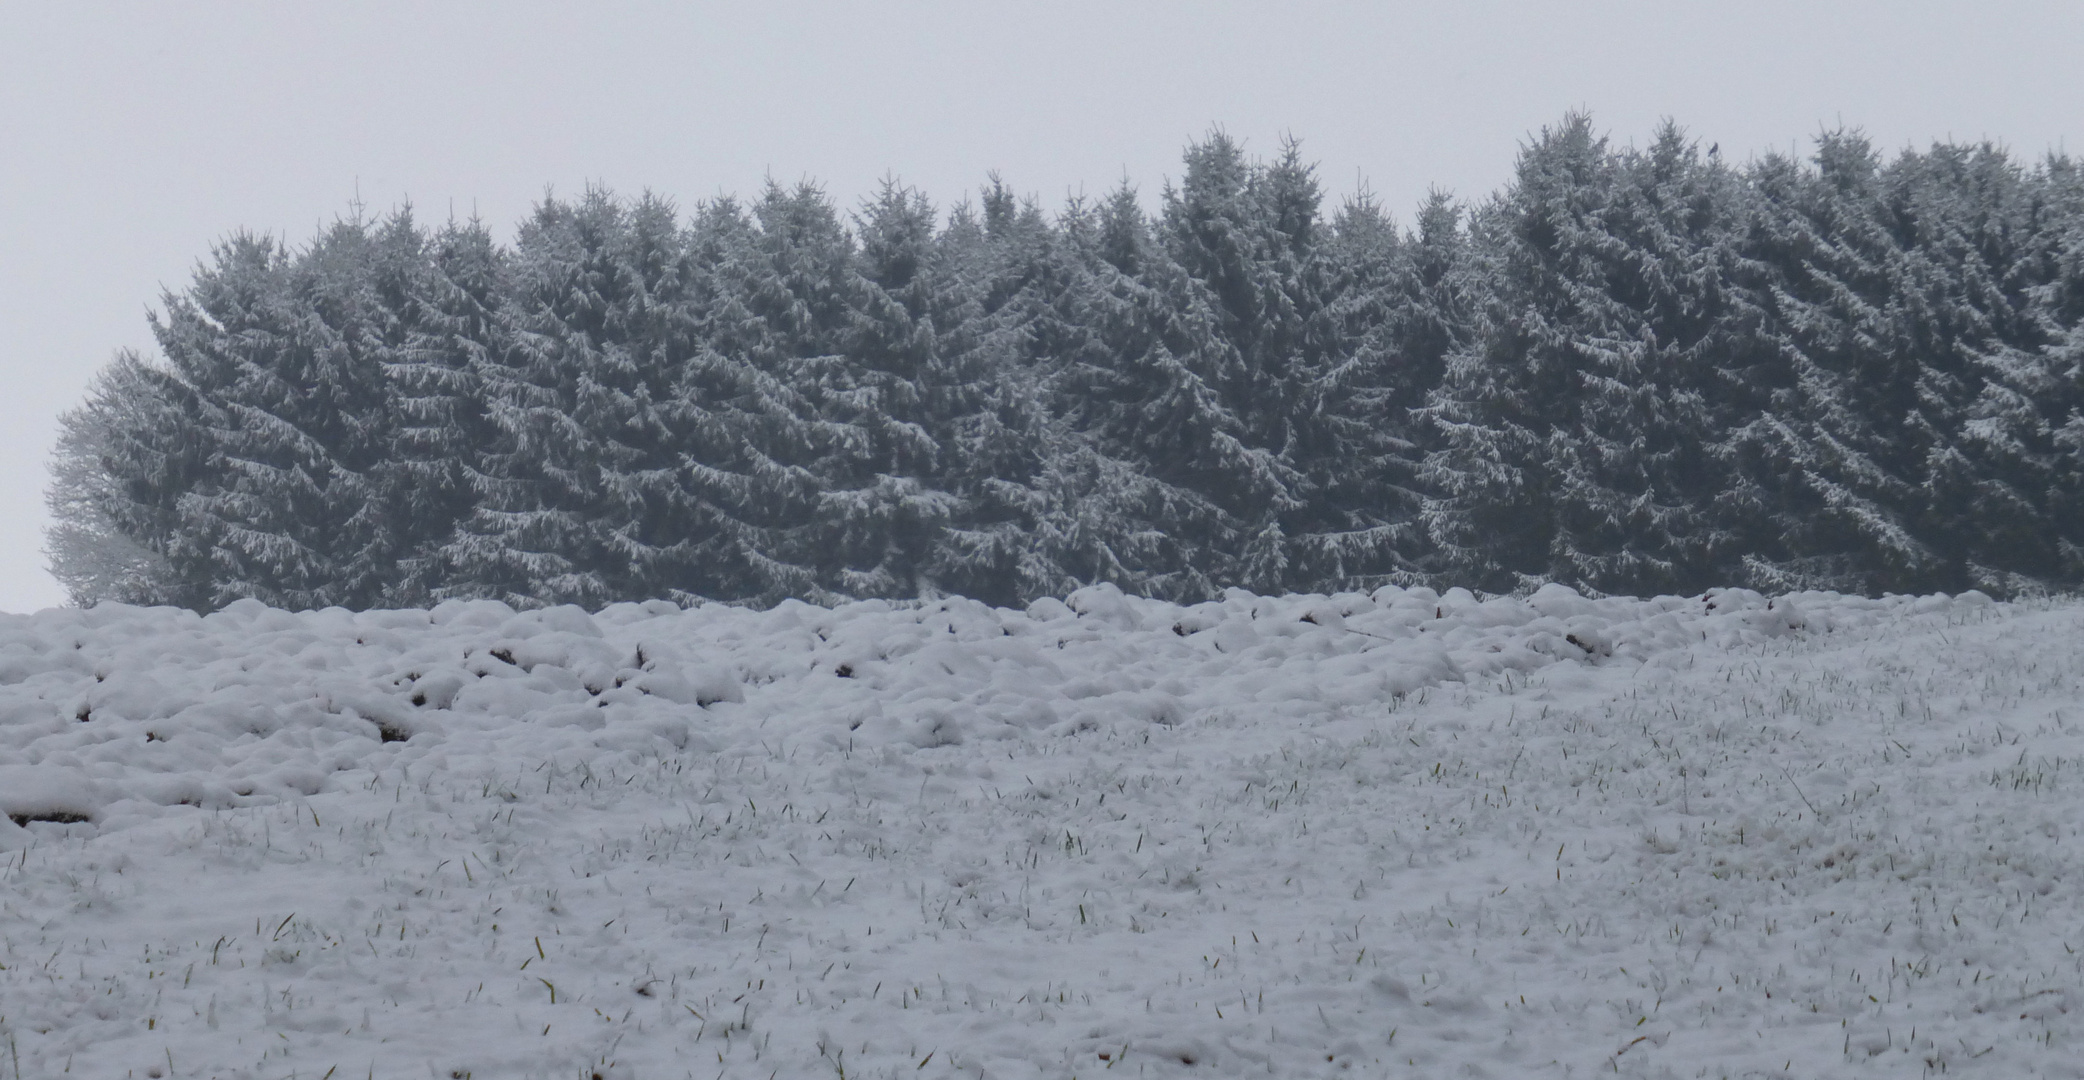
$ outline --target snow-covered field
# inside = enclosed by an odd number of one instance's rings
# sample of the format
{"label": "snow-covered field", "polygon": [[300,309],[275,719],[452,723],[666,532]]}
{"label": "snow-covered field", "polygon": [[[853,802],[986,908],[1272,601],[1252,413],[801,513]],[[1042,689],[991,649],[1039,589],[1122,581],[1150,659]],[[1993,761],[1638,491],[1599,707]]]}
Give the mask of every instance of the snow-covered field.
{"label": "snow-covered field", "polygon": [[212,616],[114,607],[0,618],[0,812],[0,902],[0,1077],[602,1077],[1596,1076],[2084,1075],[2084,856],[2078,853],[2084,604],[1998,604],[1976,595],[1874,601],[1823,595],[1587,600],[1553,587],[1524,602],[1405,591],[1170,606],[1095,588],[1018,613],[971,604],[574,609],[518,614],[491,603],[402,612],[288,614],[244,603]]}

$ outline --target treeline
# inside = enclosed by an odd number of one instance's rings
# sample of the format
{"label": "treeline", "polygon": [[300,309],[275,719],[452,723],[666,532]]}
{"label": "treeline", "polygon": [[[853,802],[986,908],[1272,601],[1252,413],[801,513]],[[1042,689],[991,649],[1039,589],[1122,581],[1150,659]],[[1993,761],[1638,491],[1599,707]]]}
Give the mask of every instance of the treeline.
{"label": "treeline", "polygon": [[1220,134],[1194,145],[1149,214],[1131,188],[1047,211],[996,182],[946,213],[894,183],[846,214],[812,185],[677,209],[659,197],[546,199],[504,247],[475,221],[425,228],[409,212],[341,221],[301,248],[245,233],[224,242],[152,322],[161,356],[120,355],[64,424],[51,487],[53,569],[75,597],[212,607],[246,596],[287,607],[420,605],[450,597],[496,597],[520,606],[654,598],[754,601],[956,593],[1005,604],[1108,580],[1131,592],[1194,599],[1235,584],[1265,593],[1425,581],[1506,592],[1553,580],[1607,593],[1693,592],[1712,585],[1881,591],[2069,589],[2084,578],[2084,174],[2062,156],[2025,167],[1997,146],[1944,144],[1887,159],[1855,132],[1822,135],[1807,162],[1772,154],[1738,166],[1666,125],[1645,148],[1616,147],[1576,115],[1530,140],[1506,189],[1472,205],[1436,193],[1404,228],[1364,195],[1331,210],[1295,145],[1260,161]]}

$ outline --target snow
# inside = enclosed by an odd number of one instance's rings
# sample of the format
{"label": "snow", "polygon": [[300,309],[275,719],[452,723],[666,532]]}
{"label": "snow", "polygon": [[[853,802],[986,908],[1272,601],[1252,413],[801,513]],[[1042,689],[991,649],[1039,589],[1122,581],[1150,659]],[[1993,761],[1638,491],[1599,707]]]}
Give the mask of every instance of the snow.
{"label": "snow", "polygon": [[2075,841],[2084,604],[1822,594],[1588,599],[1554,585],[1522,601],[1418,590],[1165,604],[1098,587],[1013,612],[972,603],[574,608],[518,613],[490,601],[410,611],[288,613],[245,602],[209,616],[111,605],[0,620],[0,1076],[605,1076],[1593,1075],[1685,1076],[2084,1075],[2071,1043],[2084,1010],[2084,914]]}

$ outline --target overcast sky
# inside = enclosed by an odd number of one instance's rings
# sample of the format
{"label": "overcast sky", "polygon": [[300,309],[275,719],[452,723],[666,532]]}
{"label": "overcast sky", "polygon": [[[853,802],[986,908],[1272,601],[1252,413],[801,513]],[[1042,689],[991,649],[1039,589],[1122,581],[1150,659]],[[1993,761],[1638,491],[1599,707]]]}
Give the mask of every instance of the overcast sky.
{"label": "overcast sky", "polygon": [[506,234],[545,189],[657,190],[687,205],[718,193],[752,193],[765,179],[815,179],[849,206],[887,174],[923,188],[945,206],[995,171],[1051,206],[1073,191],[1101,192],[1125,177],[1156,193],[1187,141],[1219,126],[1262,154],[1293,132],[1336,198],[1365,182],[1403,218],[1433,184],[1474,199],[1501,184],[1527,134],[1580,107],[1618,142],[1642,142],[1665,115],[1736,160],[1769,148],[1804,150],[1820,127],[1858,125],[1887,148],[1990,137],[2029,158],[2084,140],[2084,3],[1890,2],[1264,3],[524,3],[225,4],[0,3],[0,545],[0,610],[23,612],[63,602],[42,555],[44,469],[57,418],[117,347],[152,347],[145,314],[228,232],[245,227],[303,241],[358,197],[376,211],[410,198],[425,221],[476,213]]}

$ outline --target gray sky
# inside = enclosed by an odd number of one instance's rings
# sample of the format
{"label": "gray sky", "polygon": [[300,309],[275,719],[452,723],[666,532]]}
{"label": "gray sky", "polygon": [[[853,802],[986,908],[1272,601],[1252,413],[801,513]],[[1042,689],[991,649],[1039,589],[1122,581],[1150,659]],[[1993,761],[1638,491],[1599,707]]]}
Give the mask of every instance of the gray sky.
{"label": "gray sky", "polygon": [[1525,136],[1579,107],[1619,142],[1642,142],[1665,115],[1737,160],[1771,147],[1802,150],[1822,126],[1859,125],[1890,149],[1943,138],[1996,139],[2028,158],[2084,140],[2084,5],[2071,2],[1575,2],[995,3],[357,3],[353,4],[0,2],[0,540],[0,610],[23,612],[63,602],[42,558],[44,468],[56,421],[117,347],[151,347],[145,315],[227,232],[244,227],[304,241],[356,197],[379,212],[409,197],[427,222],[474,212],[506,234],[547,187],[572,193],[595,181],[631,195],[647,188],[689,203],[718,193],[753,193],[765,178],[818,180],[849,206],[888,173],[947,203],[975,189],[990,169],[1053,207],[1070,191],[1103,192],[1125,175],[1154,194],[1188,141],[1219,125],[1263,153],[1292,131],[1336,198],[1365,181],[1403,219],[1432,184],[1475,198],[1502,183]]}

